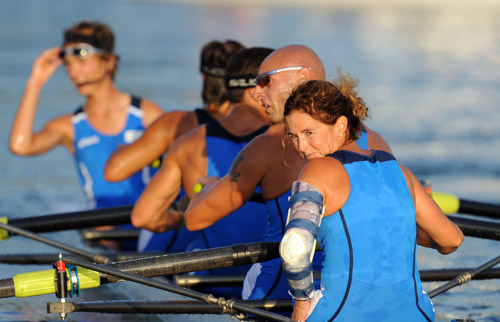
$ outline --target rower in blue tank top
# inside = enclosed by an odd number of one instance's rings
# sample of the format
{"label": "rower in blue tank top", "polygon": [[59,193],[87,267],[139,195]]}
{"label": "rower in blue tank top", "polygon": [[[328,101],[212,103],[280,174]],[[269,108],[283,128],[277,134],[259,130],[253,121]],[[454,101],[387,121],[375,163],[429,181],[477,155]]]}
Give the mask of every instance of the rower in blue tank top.
{"label": "rower in blue tank top", "polygon": [[[351,186],[349,198],[344,206],[337,212],[324,218],[321,223],[318,238],[324,252],[325,261],[321,276],[322,295],[307,321],[352,321],[353,316],[359,317],[360,321],[400,321],[403,316],[414,321],[434,321],[434,312],[432,303],[422,288],[416,260],[416,235],[415,208],[401,169],[393,156],[388,153],[374,150],[370,157],[347,151],[338,151],[328,156],[338,160],[342,163],[348,175]],[[358,314],[361,306],[365,315]],[[380,309],[386,305],[385,311]]]}
{"label": "rower in blue tank top", "polygon": [[[286,229],[280,247],[283,268],[294,302],[293,320],[300,321],[433,321],[435,315],[432,303],[422,287],[416,261],[416,244],[434,248],[445,255],[455,251],[464,238],[460,229],[448,219],[410,171],[398,163],[391,153],[385,151],[361,149],[356,141],[363,127],[356,111],[367,108],[354,90],[356,81],[348,75],[342,73],[334,82],[310,81],[298,87],[287,100],[284,112],[286,128],[296,150],[308,160],[293,184]],[[320,290],[315,290],[311,262],[317,239],[320,243],[324,256]]]}
{"label": "rower in blue tank top", "polygon": [[[244,299],[286,299],[290,298],[288,283],[283,273],[281,265],[281,259],[277,258],[269,261],[253,264],[251,269],[246,277],[242,297]],[[289,200],[291,196],[291,189],[284,194],[271,200],[266,200],[267,212],[268,215],[264,241],[281,241],[285,230],[286,217],[288,212]],[[317,272],[321,272],[323,261],[323,253],[319,251],[315,253],[313,261],[313,270]],[[358,145],[364,149],[368,149],[368,134],[363,126],[360,137],[357,141]],[[315,279],[316,288],[319,288],[319,279]]]}
{"label": "rower in blue tank top", "polygon": [[[202,237],[201,232],[199,231],[188,231],[184,225],[182,228],[175,230],[170,230],[163,233],[155,233],[145,229],[141,229],[138,242],[138,252],[184,252],[188,247],[191,248],[190,244]],[[196,108],[194,112],[196,116],[198,126],[216,120],[211,114],[201,108]],[[178,196],[174,205],[182,198],[186,196],[184,189],[182,188]]]}
{"label": "rower in blue tank top", "polygon": [[143,113],[140,107],[141,100],[136,97],[132,97],[132,101],[128,109],[128,119],[125,126],[121,132],[115,135],[105,135],[97,131],[88,123],[86,114],[82,108],[77,109],[72,118],[72,122],[74,130],[75,162],[82,187],[91,207],[96,209],[123,205],[133,205],[144,189],[152,174],[155,169],[148,167],[137,173],[125,180],[118,182],[110,182],[105,180],[103,176],[104,167],[109,156],[121,145],[129,144],[135,141],[138,137],[142,135],[144,128],[142,119]]}

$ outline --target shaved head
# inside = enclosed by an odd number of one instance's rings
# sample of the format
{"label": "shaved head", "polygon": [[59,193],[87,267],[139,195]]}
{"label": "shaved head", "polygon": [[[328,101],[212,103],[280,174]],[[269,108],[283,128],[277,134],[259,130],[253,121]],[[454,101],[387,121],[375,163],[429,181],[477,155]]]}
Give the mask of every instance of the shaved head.
{"label": "shaved head", "polygon": [[[312,69],[308,76],[311,77],[307,80],[325,80],[325,70],[322,62],[315,52],[307,46],[301,45],[287,45],[289,46],[282,47],[276,50],[267,57],[262,63],[260,72],[264,72],[272,69],[293,66],[310,66]],[[263,68],[267,66],[267,70]]]}
{"label": "shaved head", "polygon": [[[258,74],[263,75],[270,74],[266,76],[268,80],[256,85],[253,95],[256,99],[260,101],[269,117],[270,122],[277,124],[283,120],[284,105],[287,99],[294,89],[310,80],[325,80],[325,70],[322,62],[313,50],[306,46],[302,45],[289,45],[275,50],[261,63]],[[300,67],[293,69],[283,69],[287,67]]]}

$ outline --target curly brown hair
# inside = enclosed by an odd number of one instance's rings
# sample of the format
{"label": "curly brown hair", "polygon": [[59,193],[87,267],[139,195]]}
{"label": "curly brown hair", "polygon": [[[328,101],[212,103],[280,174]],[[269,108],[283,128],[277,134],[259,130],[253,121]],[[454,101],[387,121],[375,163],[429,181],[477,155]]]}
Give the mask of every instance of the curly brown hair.
{"label": "curly brown hair", "polygon": [[295,89],[287,100],[285,104],[284,114],[285,118],[293,111],[299,111],[308,114],[315,119],[323,123],[331,125],[335,124],[337,120],[340,116],[345,116],[348,121],[348,138],[347,142],[358,139],[362,129],[361,121],[369,117],[368,110],[362,98],[360,98],[354,88],[358,86],[358,81],[347,74],[345,74],[338,70],[339,76],[333,82],[318,80],[313,80],[301,85]]}

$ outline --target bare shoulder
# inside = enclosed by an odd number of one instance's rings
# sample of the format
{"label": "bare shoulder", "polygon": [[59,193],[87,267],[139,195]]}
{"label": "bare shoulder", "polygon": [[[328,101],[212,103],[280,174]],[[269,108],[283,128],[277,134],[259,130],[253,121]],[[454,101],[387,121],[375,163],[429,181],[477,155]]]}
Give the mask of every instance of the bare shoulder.
{"label": "bare shoulder", "polygon": [[392,151],[390,147],[383,137],[377,132],[368,128],[364,123],[363,126],[366,130],[368,134],[368,140],[370,149],[380,150],[388,152],[392,154]]}
{"label": "bare shoulder", "polygon": [[144,125],[147,127],[163,114],[163,110],[159,105],[152,101],[144,99],[141,103],[141,109],[143,110],[144,116]]}

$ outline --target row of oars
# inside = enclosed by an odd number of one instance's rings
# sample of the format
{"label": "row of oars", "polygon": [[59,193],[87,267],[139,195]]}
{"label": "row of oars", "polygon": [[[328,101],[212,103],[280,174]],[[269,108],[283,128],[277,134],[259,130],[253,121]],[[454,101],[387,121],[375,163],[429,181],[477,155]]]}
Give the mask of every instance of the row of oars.
{"label": "row of oars", "polygon": [[[176,303],[132,301],[125,303],[113,301],[113,305],[104,305],[97,303],[75,303],[63,305],[59,303],[49,303],[48,308],[50,313],[67,313],[76,311],[126,313],[181,313],[183,306],[186,313],[231,313],[242,312],[273,321],[291,321],[284,316],[268,312],[272,310],[291,311],[291,302],[286,300],[254,301],[233,301],[215,297],[161,281],[148,278],[182,273],[228,266],[220,266],[220,256],[226,256],[225,261],[229,265],[243,265],[278,258],[277,243],[260,243],[227,247],[220,249],[160,256],[156,254],[116,254],[111,257],[109,254],[97,254],[81,250],[52,240],[36,234],[42,232],[87,228],[104,225],[116,225],[130,222],[131,205],[97,210],[76,212],[10,220],[9,224],[4,223],[7,219],[0,220],[0,240],[15,235],[21,235],[66,251],[79,257],[64,257],[65,262],[85,268],[93,272],[99,272],[99,279],[104,283],[113,283],[121,279],[127,280],[169,291],[196,299],[206,303],[180,305]],[[422,281],[452,280],[428,293],[431,298],[452,288],[474,279],[499,278],[500,270],[491,268],[500,262],[500,256],[474,269],[420,271]],[[452,195],[434,194],[435,199],[447,214],[455,212],[500,219],[500,206],[463,200]],[[472,219],[456,216],[449,216],[462,230],[466,236],[500,240],[500,224],[490,221]],[[55,262],[55,255],[26,254],[22,255],[0,255],[0,262],[15,264],[23,263],[27,264]],[[16,286],[13,280],[0,280],[0,297],[17,296]],[[241,283],[242,277],[221,277],[209,283]],[[176,283],[194,288],[185,281]],[[121,260],[127,260],[127,265],[120,265]],[[48,278],[53,278],[53,272]],[[198,265],[194,267],[189,263]]]}

